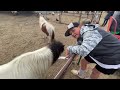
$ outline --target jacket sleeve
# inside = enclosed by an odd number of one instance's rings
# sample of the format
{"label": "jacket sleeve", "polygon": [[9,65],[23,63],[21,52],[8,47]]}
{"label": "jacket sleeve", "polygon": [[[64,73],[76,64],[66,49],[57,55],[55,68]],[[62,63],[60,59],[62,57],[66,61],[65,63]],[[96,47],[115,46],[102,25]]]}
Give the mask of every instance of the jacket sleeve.
{"label": "jacket sleeve", "polygon": [[72,53],[79,54],[79,55],[84,57],[88,55],[97,45],[102,39],[102,35],[96,30],[92,30],[94,31],[88,31],[84,33],[83,37],[83,41],[81,45],[69,46],[67,48],[71,54]]}

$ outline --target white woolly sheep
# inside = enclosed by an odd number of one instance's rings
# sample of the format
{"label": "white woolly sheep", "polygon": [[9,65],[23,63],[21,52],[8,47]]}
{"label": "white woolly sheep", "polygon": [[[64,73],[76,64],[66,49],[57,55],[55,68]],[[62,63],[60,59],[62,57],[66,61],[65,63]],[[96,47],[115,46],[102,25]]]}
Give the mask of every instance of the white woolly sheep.
{"label": "white woolly sheep", "polygon": [[64,46],[61,42],[57,41],[53,41],[53,42],[49,44],[49,45],[35,51],[26,53],[21,55],[17,57],[11,61],[7,63],[0,66],[0,79],[45,79],[46,77],[46,73],[49,67],[54,63],[55,63],[58,58],[64,50]]}

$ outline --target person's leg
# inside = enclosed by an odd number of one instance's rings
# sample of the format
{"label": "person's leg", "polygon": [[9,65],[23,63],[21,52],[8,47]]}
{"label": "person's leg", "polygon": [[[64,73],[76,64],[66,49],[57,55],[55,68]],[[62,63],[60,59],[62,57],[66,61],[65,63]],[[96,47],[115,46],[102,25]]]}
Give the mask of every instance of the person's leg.
{"label": "person's leg", "polygon": [[89,63],[87,60],[83,59],[81,61],[81,65],[79,70],[74,70],[74,69],[70,71],[75,75],[76,75],[80,78],[85,78],[86,77],[85,73],[87,73],[85,71],[87,67],[87,63],[88,65]]}
{"label": "person's leg", "polygon": [[90,62],[88,62],[85,58],[81,60],[81,65],[80,70],[86,70],[87,66]]}
{"label": "person's leg", "polygon": [[85,72],[86,74],[85,70],[87,69],[87,65],[91,62],[92,62],[89,58],[89,56],[85,57],[85,58],[81,60],[81,65],[79,70],[74,70],[74,69],[70,71],[73,73],[73,74],[79,76],[81,78],[85,78],[86,77]]}
{"label": "person's leg", "polygon": [[100,67],[102,66],[96,65],[93,69],[91,74],[89,78],[90,79],[95,79],[99,78],[99,77],[101,73],[104,74],[109,75],[113,74],[118,70],[116,69],[107,69]]}
{"label": "person's leg", "polygon": [[96,79],[100,77],[98,76],[102,73],[99,71],[94,67],[92,71],[92,74],[90,75],[90,79]]}
{"label": "person's leg", "polygon": [[106,20],[104,24],[104,26],[107,24],[108,20]]}

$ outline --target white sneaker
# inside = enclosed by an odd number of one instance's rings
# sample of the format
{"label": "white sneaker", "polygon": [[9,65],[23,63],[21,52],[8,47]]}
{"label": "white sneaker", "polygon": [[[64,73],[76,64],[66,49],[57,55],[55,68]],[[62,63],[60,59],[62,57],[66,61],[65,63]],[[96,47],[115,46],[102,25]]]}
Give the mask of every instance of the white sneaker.
{"label": "white sneaker", "polygon": [[72,73],[80,78],[84,79],[85,78],[85,74],[81,74],[83,75],[79,74],[79,71],[77,70],[71,70]]}

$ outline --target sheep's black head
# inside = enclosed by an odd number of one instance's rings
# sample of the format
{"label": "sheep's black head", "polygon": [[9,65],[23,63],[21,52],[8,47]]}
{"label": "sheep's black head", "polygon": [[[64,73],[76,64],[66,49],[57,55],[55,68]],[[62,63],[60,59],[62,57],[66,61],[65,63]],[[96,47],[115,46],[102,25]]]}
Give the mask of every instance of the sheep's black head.
{"label": "sheep's black head", "polygon": [[53,40],[49,45],[49,47],[51,50],[53,54],[53,60],[52,64],[56,62],[56,61],[63,52],[64,50],[64,46],[66,45],[63,45],[63,43],[59,41]]}

